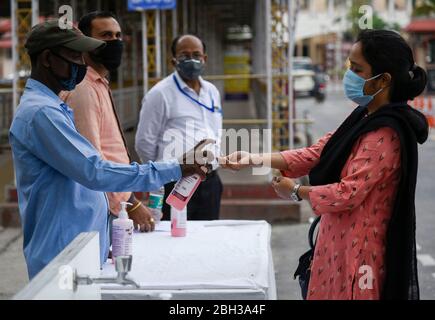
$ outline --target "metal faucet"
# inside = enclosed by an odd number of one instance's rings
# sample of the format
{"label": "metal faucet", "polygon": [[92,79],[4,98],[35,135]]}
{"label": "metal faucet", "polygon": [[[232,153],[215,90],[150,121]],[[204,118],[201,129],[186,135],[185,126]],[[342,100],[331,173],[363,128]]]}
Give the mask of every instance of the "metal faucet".
{"label": "metal faucet", "polygon": [[117,272],[117,277],[106,277],[92,278],[86,275],[84,276],[77,275],[77,272],[74,273],[74,291],[76,291],[78,285],[103,284],[108,284],[113,283],[111,284],[131,285],[137,288],[141,288],[136,282],[131,279],[127,278],[127,274],[131,271],[132,261],[132,256],[131,255],[127,256],[119,256],[115,258],[115,268]]}

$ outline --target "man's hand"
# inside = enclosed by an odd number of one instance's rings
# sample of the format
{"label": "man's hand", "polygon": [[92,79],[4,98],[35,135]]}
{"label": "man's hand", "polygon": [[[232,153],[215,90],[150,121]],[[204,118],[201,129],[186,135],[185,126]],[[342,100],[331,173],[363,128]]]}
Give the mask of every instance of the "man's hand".
{"label": "man's hand", "polygon": [[290,196],[293,189],[296,184],[292,179],[284,177],[274,177],[272,181],[272,186],[279,197],[283,198],[284,199],[290,199]]}
{"label": "man's hand", "polygon": [[245,168],[254,166],[261,165],[261,162],[258,155],[255,155],[245,151],[237,151],[231,154],[224,157],[218,157],[218,160],[221,167],[225,169],[230,169],[238,171]]}
{"label": "man's hand", "polygon": [[[133,220],[135,230],[139,228],[141,232],[147,232],[154,231],[155,227],[155,223],[152,215],[149,209],[142,204],[134,210],[128,213],[129,218]],[[137,205],[139,200],[135,200],[137,201],[133,203],[132,209],[133,208]]]}
{"label": "man's hand", "polygon": [[194,148],[184,154],[179,160],[182,173],[182,177],[190,176],[194,174],[200,175],[201,179],[204,180],[206,176],[212,169],[211,163],[215,158],[214,154],[210,151],[202,149],[208,144],[215,143],[215,141],[211,139],[204,139],[197,144]]}

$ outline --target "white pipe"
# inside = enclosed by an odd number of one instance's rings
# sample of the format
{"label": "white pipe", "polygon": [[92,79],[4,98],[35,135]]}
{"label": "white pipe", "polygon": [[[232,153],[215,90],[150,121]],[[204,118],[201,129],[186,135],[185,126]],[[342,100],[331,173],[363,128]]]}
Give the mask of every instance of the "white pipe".
{"label": "white pipe", "polygon": [[297,6],[296,1],[288,0],[288,36],[288,98],[288,118],[289,147],[291,151],[294,147],[294,133],[293,120],[294,116],[293,109],[293,74],[292,74],[294,42],[295,36],[294,32],[295,28],[294,24],[295,20],[295,6]]}
{"label": "white pipe", "polygon": [[328,13],[330,17],[332,17],[334,13],[334,0],[328,0]]}
{"label": "white pipe", "polygon": [[32,23],[31,21],[32,26],[33,26],[39,23],[39,0],[32,0],[31,8],[32,10]]}
{"label": "white pipe", "polygon": [[161,65],[162,75],[166,77],[167,71],[167,42],[167,19],[166,11],[164,10],[160,10],[161,16]]}
{"label": "white pipe", "polygon": [[172,11],[172,38],[175,38],[177,36],[178,30],[178,23],[177,8],[174,8]]}
{"label": "white pipe", "polygon": [[146,13],[145,11],[141,11],[142,33],[142,44],[143,71],[142,69],[143,75],[143,92],[144,96],[147,93],[148,89],[148,65],[147,46],[148,48],[147,31]]}
{"label": "white pipe", "polygon": [[161,76],[161,65],[162,67],[161,58],[161,38],[160,17],[160,10],[155,10],[155,43],[156,51],[155,55],[156,63],[156,77],[160,78]]}
{"label": "white pipe", "polygon": [[17,26],[17,15],[16,17],[17,5],[16,0],[10,0],[11,12],[11,21],[12,43],[12,59],[13,81],[13,115],[15,115],[18,103],[18,69],[17,71],[18,57],[17,47],[18,43]]}
{"label": "white pipe", "polygon": [[406,11],[408,15],[411,15],[413,10],[413,4],[412,0],[407,0],[406,7]]}
{"label": "white pipe", "polygon": [[139,103],[138,86],[138,71],[137,67],[138,65],[137,44],[137,31],[135,26],[134,25],[132,32],[132,65],[131,63],[132,69],[133,82],[134,94],[134,101],[135,115],[138,114]]}
{"label": "white pipe", "polygon": [[[265,43],[266,47],[266,63],[267,85],[267,129],[272,130],[272,53],[271,46],[272,48],[271,39],[271,0],[266,0],[265,16],[266,20],[266,39]],[[272,150],[272,139],[273,131],[268,142],[269,145],[267,150]]]}
{"label": "white pipe", "polygon": [[77,14],[77,0],[71,0],[70,4],[72,8],[73,12],[73,21],[76,21],[77,17],[78,19]]}
{"label": "white pipe", "polygon": [[183,33],[184,34],[188,33],[188,26],[187,22],[188,18],[188,0],[183,0]]}
{"label": "white pipe", "polygon": [[388,12],[390,17],[393,17],[395,12],[394,0],[389,0],[388,3]]}

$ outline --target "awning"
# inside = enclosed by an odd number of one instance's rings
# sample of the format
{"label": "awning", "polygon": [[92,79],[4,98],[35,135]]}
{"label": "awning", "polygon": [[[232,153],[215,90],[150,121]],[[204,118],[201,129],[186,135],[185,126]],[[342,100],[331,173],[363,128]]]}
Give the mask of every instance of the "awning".
{"label": "awning", "polygon": [[9,19],[3,19],[1,20],[0,21],[0,33],[10,32],[11,30],[11,20]]}
{"label": "awning", "polygon": [[406,32],[421,33],[435,33],[435,19],[433,18],[431,19],[420,19],[411,21],[404,29]]}

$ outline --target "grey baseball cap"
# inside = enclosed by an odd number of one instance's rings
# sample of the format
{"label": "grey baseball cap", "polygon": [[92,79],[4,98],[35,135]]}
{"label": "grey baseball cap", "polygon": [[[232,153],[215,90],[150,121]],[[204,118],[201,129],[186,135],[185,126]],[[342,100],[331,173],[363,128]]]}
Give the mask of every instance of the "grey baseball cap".
{"label": "grey baseball cap", "polygon": [[31,30],[26,40],[25,47],[29,55],[42,51],[42,50],[54,47],[63,46],[76,51],[83,52],[92,51],[100,47],[105,46],[105,42],[84,35],[78,28],[74,27],[64,29],[60,28],[58,19],[53,20],[49,20],[34,26]]}

